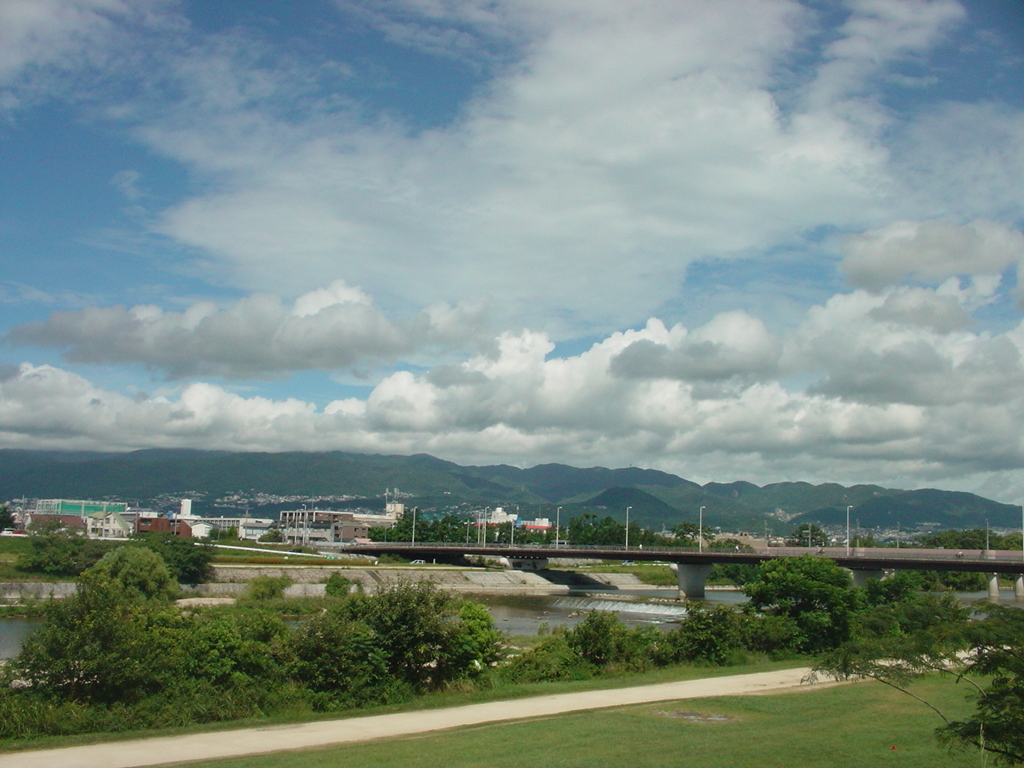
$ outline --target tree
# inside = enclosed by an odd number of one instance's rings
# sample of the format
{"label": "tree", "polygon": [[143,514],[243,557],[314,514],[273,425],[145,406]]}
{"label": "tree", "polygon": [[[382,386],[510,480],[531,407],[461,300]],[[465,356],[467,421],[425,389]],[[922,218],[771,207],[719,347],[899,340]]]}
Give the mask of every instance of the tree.
{"label": "tree", "polygon": [[94,566],[86,574],[91,578],[99,578],[108,579],[118,584],[127,592],[146,599],[166,599],[172,597],[177,591],[177,584],[172,578],[165,562],[159,555],[147,548],[129,545],[110,551]]}
{"label": "tree", "polygon": [[991,606],[986,618],[967,627],[967,638],[972,651],[964,673],[989,677],[991,682],[977,695],[975,713],[965,720],[949,722],[939,733],[940,740],[951,746],[975,746],[996,754],[1002,762],[1011,765],[1024,763],[1024,611],[1004,606]]}
{"label": "tree", "polygon": [[625,525],[615,520],[610,516],[600,519],[594,513],[586,513],[580,516],[570,519],[568,527],[568,538],[573,544],[590,545],[622,545],[625,540]]}
{"label": "tree", "polygon": [[[486,652],[478,648],[472,655],[467,653],[466,629],[456,615],[462,602],[452,594],[444,591],[431,582],[402,582],[383,587],[376,595],[350,599],[340,609],[349,620],[362,622],[375,633],[386,656],[390,673],[415,692],[437,688],[469,674],[477,668],[473,660]],[[480,628],[474,627],[473,632],[478,634]]]}
{"label": "tree", "polygon": [[800,637],[798,644],[800,650],[812,653],[835,647],[850,637],[854,615],[860,603],[859,593],[853,586],[848,573],[830,560],[807,555],[802,557],[771,560],[761,564],[756,578],[745,585],[744,590],[750,598],[750,606],[771,615],[788,616],[799,627]]}
{"label": "tree", "polygon": [[15,519],[13,514],[8,507],[5,505],[0,508],[0,530],[11,529],[15,528]]}
{"label": "tree", "polygon": [[682,522],[673,529],[676,536],[677,542],[684,546],[698,546],[698,535],[709,545],[714,541],[715,537],[708,525],[701,528],[696,524],[689,522]]}
{"label": "tree", "polygon": [[[1024,764],[1024,611],[995,604],[986,608],[987,615],[978,621],[968,621],[968,611],[957,604],[953,595],[919,595],[892,605],[874,607],[860,634],[826,656],[815,671],[840,680],[867,676],[906,693],[930,708],[944,723],[936,732],[938,739],[952,748],[977,748],[995,755],[997,761],[1007,765]],[[950,719],[944,712],[909,689],[910,683],[926,674],[938,674],[971,687],[976,710],[964,720]],[[888,614],[882,622],[877,620],[879,613]]]}
{"label": "tree", "polygon": [[675,661],[697,661],[717,665],[723,665],[727,663],[731,655],[742,647],[742,616],[731,609],[720,606],[709,608],[695,606],[690,609],[678,628],[666,636],[673,647]]}
{"label": "tree", "polygon": [[64,527],[59,518],[49,518],[37,523],[29,538],[29,549],[19,558],[18,567],[22,570],[54,576],[75,577],[96,563],[115,545],[110,542],[89,539]]}
{"label": "tree", "polygon": [[792,531],[786,541],[787,546],[821,547],[829,545],[829,537],[822,529],[813,524],[806,523],[801,525],[796,530]]}
{"label": "tree", "polygon": [[33,694],[56,700],[109,704],[136,701],[161,689],[166,683],[176,655],[185,644],[184,619],[165,603],[144,600],[124,589],[121,584],[100,574],[89,574],[80,581],[76,594],[47,606],[47,622],[29,637],[20,654],[11,663],[13,677],[27,682]]}
{"label": "tree", "polygon": [[173,578],[179,583],[196,584],[209,581],[213,574],[212,565],[214,549],[208,544],[202,544],[193,538],[185,538],[166,533],[145,533],[137,539],[141,545],[154,551],[165,560]]}
{"label": "tree", "polygon": [[291,649],[294,657],[289,668],[289,676],[318,694],[313,701],[318,709],[332,709],[376,703],[402,698],[404,691],[389,670],[388,659],[382,638],[364,622],[347,617],[340,613],[330,611],[313,617],[298,628],[291,642]]}

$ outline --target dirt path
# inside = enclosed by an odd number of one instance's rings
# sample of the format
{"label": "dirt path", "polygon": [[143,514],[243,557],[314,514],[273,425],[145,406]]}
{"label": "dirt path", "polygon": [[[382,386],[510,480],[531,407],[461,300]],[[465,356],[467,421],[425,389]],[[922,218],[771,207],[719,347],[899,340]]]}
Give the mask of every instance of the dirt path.
{"label": "dirt path", "polygon": [[144,739],[56,749],[0,754],[0,768],[128,768],[213,759],[354,742],[421,733],[469,725],[550,715],[576,711],[661,701],[768,692],[800,686],[808,668],[793,669],[597,691],[554,695],[441,709],[297,724]]}

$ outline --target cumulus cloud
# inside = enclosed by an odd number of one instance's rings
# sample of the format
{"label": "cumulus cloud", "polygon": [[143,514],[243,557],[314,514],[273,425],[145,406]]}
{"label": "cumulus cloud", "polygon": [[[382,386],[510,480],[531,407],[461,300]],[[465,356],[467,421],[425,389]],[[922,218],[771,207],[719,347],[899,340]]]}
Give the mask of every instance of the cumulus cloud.
{"label": "cumulus cloud", "polygon": [[882,303],[869,311],[868,315],[873,321],[900,325],[921,326],[940,334],[964,329],[973,325],[973,319],[962,301],[958,301],[956,297],[916,288],[911,288],[888,293]]}
{"label": "cumulus cloud", "polygon": [[[98,387],[79,375],[53,367],[24,364],[0,374],[0,440],[5,446],[122,449],[150,446],[219,448],[233,450],[337,450],[405,452],[425,451],[472,463],[558,460],[569,463],[615,465],[638,463],[661,467],[695,479],[777,477],[780,472],[807,479],[863,481],[882,468],[909,485],[1000,470],[1024,460],[1024,447],[1015,426],[1024,415],[1024,390],[1006,384],[1020,373],[1020,354],[1014,341],[1007,337],[967,344],[961,362],[955,366],[926,343],[891,345],[872,359],[867,352],[852,354],[847,368],[837,358],[830,369],[837,379],[875,392],[869,399],[821,387],[791,391],[775,381],[758,382],[716,398],[701,395],[700,386],[674,378],[627,378],[613,373],[614,362],[623,351],[644,340],[664,342],[664,331],[652,322],[646,328],[610,336],[575,356],[552,356],[553,344],[541,333],[504,334],[492,350],[441,370],[418,373],[399,371],[385,377],[366,400],[340,399],[320,407],[300,400],[242,396],[210,383],[194,383],[160,396],[128,397]],[[903,398],[892,386],[902,377],[905,390],[935,386],[936,396]],[[850,379],[857,370],[875,374],[876,381]]]}
{"label": "cumulus cloud", "polygon": [[898,283],[910,276],[929,282],[940,282],[951,276],[997,274],[1009,266],[1024,260],[1024,235],[1019,231],[993,221],[977,220],[965,225],[944,221],[898,221],[881,228],[850,237],[845,243],[842,267],[849,281],[854,285],[876,290]]}
{"label": "cumulus cloud", "polygon": [[611,373],[631,378],[664,378],[695,382],[749,381],[764,380],[776,375],[781,354],[781,344],[767,329],[762,321],[742,311],[721,313],[703,327],[688,331],[681,326],[657,335],[664,337],[657,341],[645,338],[632,343],[611,361]]}
{"label": "cumulus cloud", "polygon": [[1015,401],[1024,393],[1024,369],[1022,365],[1020,327],[1000,335],[971,330],[964,321],[964,309],[952,306],[953,296],[916,289],[897,289],[884,296],[861,291],[835,297],[810,311],[802,327],[787,341],[786,366],[820,377],[806,389],[810,393],[866,404],[902,403],[911,405],[980,407]]}
{"label": "cumulus cloud", "polygon": [[43,322],[14,326],[6,337],[10,343],[62,348],[68,361],[83,363],[136,363],[163,371],[173,379],[203,374],[231,378],[258,377],[306,369],[338,370],[389,362],[430,349],[443,351],[476,344],[487,324],[481,307],[450,307],[438,304],[411,318],[393,322],[373,306],[368,295],[338,280],[327,287],[301,295],[289,309],[277,296],[252,295],[223,310],[211,302],[196,303],[182,312],[166,312],[155,306],[115,307],[90,307],[83,310],[56,312]]}

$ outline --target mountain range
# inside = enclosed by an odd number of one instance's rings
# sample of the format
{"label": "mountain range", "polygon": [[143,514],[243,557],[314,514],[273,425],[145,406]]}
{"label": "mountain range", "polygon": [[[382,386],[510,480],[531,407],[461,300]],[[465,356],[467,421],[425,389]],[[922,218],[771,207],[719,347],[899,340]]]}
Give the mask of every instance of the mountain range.
{"label": "mountain range", "polygon": [[522,517],[554,516],[555,507],[562,507],[562,519],[586,513],[623,519],[629,506],[631,520],[654,529],[697,521],[702,506],[705,524],[729,530],[788,532],[800,524],[845,525],[847,509],[860,527],[916,529],[929,524],[941,528],[1020,528],[1021,508],[967,493],[928,489],[907,491],[874,485],[844,486],[832,483],[783,482],[760,486],[744,481],[701,485],[664,471],[635,468],[580,468],[559,464],[544,464],[525,469],[507,465],[463,466],[424,454],[408,456],[343,453],[251,453],[161,449],[119,453],[0,450],[0,499],[35,498],[111,498],[146,505],[181,497],[192,497],[194,510],[212,515],[243,502],[253,515],[296,506],[296,499],[349,496],[348,505],[382,509],[385,489],[398,489],[401,500],[426,512],[455,511],[500,505],[518,508]]}

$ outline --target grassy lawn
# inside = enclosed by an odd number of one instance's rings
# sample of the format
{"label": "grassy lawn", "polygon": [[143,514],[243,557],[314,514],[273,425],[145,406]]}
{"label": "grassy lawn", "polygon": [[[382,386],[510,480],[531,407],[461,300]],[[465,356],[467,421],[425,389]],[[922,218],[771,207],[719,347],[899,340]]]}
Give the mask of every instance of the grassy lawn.
{"label": "grassy lawn", "polygon": [[345,717],[354,718],[392,713],[417,711],[539,696],[618,688],[768,671],[809,665],[807,658],[722,667],[684,666],[662,668],[638,674],[573,681],[473,687],[466,689],[456,689],[419,696],[404,702],[361,709],[339,714],[314,713],[307,711],[281,713],[273,716],[169,728],[108,733],[101,732],[0,742],[0,753],[21,750],[45,749],[159,736],[172,736],[193,733],[222,731],[245,728],[329,720]]}
{"label": "grassy lawn", "polygon": [[[977,753],[950,755],[937,745],[931,733],[941,721],[925,707],[905,695],[873,682],[815,691],[669,702],[571,714],[527,721],[471,727],[432,735],[399,738],[373,743],[188,764],[197,768],[434,768],[474,768],[485,765],[500,768],[629,768],[637,765],[646,768],[820,768],[831,765],[846,768],[958,768],[985,764]],[[965,714],[964,690],[944,680],[919,682],[914,691],[954,713]]]}
{"label": "grassy lawn", "polygon": [[29,550],[29,540],[24,537],[0,537],[0,581],[8,582],[25,581],[51,581],[55,579],[40,578],[36,575],[24,573],[15,568],[15,564],[21,555]]}

